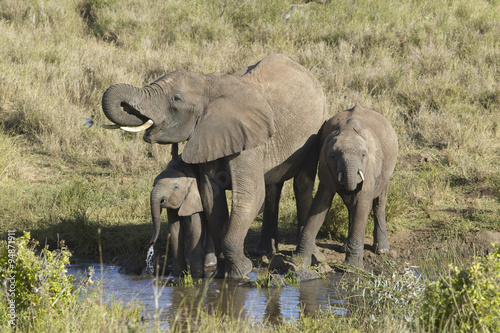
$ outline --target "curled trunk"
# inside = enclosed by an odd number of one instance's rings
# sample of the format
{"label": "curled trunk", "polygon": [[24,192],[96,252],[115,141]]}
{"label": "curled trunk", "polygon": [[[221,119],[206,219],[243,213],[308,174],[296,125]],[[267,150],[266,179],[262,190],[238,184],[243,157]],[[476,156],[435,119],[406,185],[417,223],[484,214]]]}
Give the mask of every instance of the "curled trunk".
{"label": "curled trunk", "polygon": [[102,109],[107,118],[118,125],[127,126],[139,126],[146,122],[149,119],[139,113],[138,106],[144,98],[144,94],[143,89],[126,84],[115,84],[107,89],[104,94],[102,100]]}

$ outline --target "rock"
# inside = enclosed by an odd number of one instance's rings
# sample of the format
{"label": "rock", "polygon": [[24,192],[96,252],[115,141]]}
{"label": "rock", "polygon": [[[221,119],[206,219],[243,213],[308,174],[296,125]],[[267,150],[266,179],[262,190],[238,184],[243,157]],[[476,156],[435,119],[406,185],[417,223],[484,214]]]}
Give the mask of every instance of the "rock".
{"label": "rock", "polygon": [[271,274],[270,278],[269,287],[282,287],[286,285],[286,284],[280,274]]}
{"label": "rock", "polygon": [[317,279],[320,279],[321,277],[318,273],[311,269],[307,268],[303,268],[296,271],[292,274],[292,279],[297,280],[301,282]]}
{"label": "rock", "polygon": [[317,267],[317,272],[322,275],[326,274],[333,271],[333,268],[326,264],[327,263],[323,263]]}
{"label": "rock", "polygon": [[285,286],[286,284],[280,274],[279,274],[274,273],[269,275],[269,281],[264,281],[250,280],[248,277],[242,278],[238,284],[239,286],[256,288],[260,287],[265,288],[277,288]]}

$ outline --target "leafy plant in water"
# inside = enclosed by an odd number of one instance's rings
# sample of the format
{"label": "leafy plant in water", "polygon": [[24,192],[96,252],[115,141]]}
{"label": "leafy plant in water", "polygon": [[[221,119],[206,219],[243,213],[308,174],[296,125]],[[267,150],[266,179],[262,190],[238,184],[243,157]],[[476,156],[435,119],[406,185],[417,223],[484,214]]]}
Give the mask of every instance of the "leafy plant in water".
{"label": "leafy plant in water", "polygon": [[193,277],[192,276],[189,271],[184,271],[182,276],[180,280],[182,285],[193,285],[194,283]]}
{"label": "leafy plant in water", "polygon": [[286,283],[287,281],[278,274],[277,273],[273,273],[269,268],[263,268],[258,271],[257,276],[254,282],[257,288],[283,287]]}
{"label": "leafy plant in water", "polygon": [[456,266],[450,265],[446,276],[440,277],[437,281],[430,283],[426,290],[422,318],[430,327],[442,330],[452,327],[461,332],[467,332],[481,330],[485,332],[500,332],[500,249],[496,246],[491,253],[482,258],[476,257],[470,267],[460,269]]}
{"label": "leafy plant in water", "polygon": [[296,285],[300,284],[300,280],[294,277],[294,272],[290,270],[290,271],[287,272],[283,277],[284,282],[288,285]]}

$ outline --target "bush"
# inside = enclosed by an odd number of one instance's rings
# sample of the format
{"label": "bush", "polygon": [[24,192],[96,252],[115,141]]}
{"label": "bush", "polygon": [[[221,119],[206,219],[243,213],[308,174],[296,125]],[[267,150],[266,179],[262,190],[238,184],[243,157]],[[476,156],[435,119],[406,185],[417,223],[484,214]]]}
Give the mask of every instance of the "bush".
{"label": "bush", "polygon": [[[39,242],[32,240],[29,232],[24,232],[23,236],[16,239],[11,238],[7,241],[0,241],[0,274],[3,288],[0,294],[0,315],[10,321],[16,317],[21,320],[28,319],[34,320],[39,319],[48,312],[67,306],[74,298],[74,288],[72,283],[73,279],[71,275],[66,275],[66,267],[69,263],[70,253],[63,245],[60,249],[50,251],[47,246],[42,249],[39,254],[34,253]],[[13,303],[16,311],[11,311],[12,307],[7,307]],[[6,316],[10,313],[16,316]]]}
{"label": "bush", "polygon": [[417,272],[418,267],[412,266],[406,266],[400,269],[387,262],[382,266],[377,267],[383,271],[378,274],[371,272],[364,271],[354,267],[344,267],[346,273],[355,273],[344,276],[341,282],[341,286],[347,293],[348,307],[348,311],[366,325],[372,329],[376,327],[383,328],[384,321],[393,322],[390,327],[395,327],[402,328],[411,325],[422,304],[422,296],[428,282],[426,278]]}
{"label": "bush", "polygon": [[442,277],[428,286],[425,293],[424,310],[423,318],[424,324],[428,324],[431,329],[437,329],[441,331],[456,330],[462,332],[481,331],[490,332],[500,332],[500,250],[497,246],[492,252],[483,258],[475,258],[471,266],[464,269],[460,269],[454,265],[450,265],[447,276]]}

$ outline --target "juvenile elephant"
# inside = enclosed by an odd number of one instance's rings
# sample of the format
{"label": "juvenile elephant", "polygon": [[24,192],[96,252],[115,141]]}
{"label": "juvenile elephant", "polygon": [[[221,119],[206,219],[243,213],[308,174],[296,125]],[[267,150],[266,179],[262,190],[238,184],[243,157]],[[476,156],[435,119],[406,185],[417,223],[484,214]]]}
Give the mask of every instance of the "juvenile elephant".
{"label": "juvenile elephant", "polygon": [[[187,141],[181,157],[188,164],[198,164],[200,171],[199,189],[209,229],[219,258],[216,276],[223,277],[225,272],[228,278],[238,278],[246,276],[252,269],[252,263],[244,254],[244,240],[250,225],[259,211],[264,201],[266,186],[274,189],[273,193],[278,197],[280,185],[287,179],[294,178],[299,224],[305,221],[312,199],[312,193],[317,164],[318,152],[316,148],[317,134],[326,118],[325,98],[320,83],[309,71],[283,55],[270,55],[253,65],[232,74],[215,73],[204,75],[181,69],[168,74],[147,86],[139,88],[124,84],[110,86],[103,95],[102,106],[106,117],[116,124],[112,126],[135,131],[146,130],[143,140],[152,143],[168,144]],[[224,189],[232,189],[231,213],[229,217]]]}
{"label": "juvenile elephant", "polygon": [[373,234],[374,240],[373,248],[376,253],[383,253],[389,250],[387,235],[385,209],[387,200],[389,181],[395,167],[398,150],[398,143],[396,133],[386,118],[374,111],[355,106],[354,108],[343,112],[335,116],[326,122],[321,132],[322,147],[320,152],[318,174],[320,183],[312,204],[308,219],[304,227],[297,247],[296,256],[301,258],[306,266],[311,263],[311,255],[316,248],[315,239],[320,228],[331,205],[335,192],[340,195],[348,209],[349,221],[348,237],[342,249],[346,252],[345,263],[350,264],[363,268],[363,255],[364,239],[369,211],[373,209],[375,226]]}
{"label": "juvenile elephant", "polygon": [[164,170],[155,178],[150,200],[152,219],[154,230],[150,243],[154,244],[159,236],[160,226],[160,215],[163,208],[167,209],[170,237],[170,246],[174,260],[174,267],[173,272],[174,276],[179,276],[188,271],[194,277],[203,277],[205,265],[212,260],[214,264],[213,247],[210,237],[206,237],[206,224],[196,179],[196,166],[187,164],[178,159],[172,159]]}

